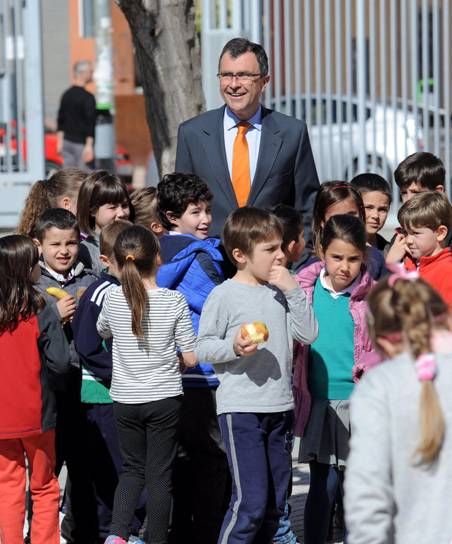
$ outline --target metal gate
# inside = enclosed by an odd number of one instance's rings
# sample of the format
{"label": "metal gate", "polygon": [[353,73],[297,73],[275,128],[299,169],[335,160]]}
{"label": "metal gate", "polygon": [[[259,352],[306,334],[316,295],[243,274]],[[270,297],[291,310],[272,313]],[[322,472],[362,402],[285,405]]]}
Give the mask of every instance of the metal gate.
{"label": "metal gate", "polygon": [[[449,53],[451,49],[450,22],[452,8],[447,0],[203,0],[203,61],[204,83],[208,107],[218,103],[218,95],[209,76],[215,73],[220,41],[222,46],[229,37],[241,35],[261,43],[269,54],[271,81],[265,93],[265,103],[274,109],[307,121],[320,180],[349,179],[358,172],[371,171],[380,173],[390,182],[396,165],[408,155],[418,150],[430,151],[443,158],[449,177],[451,164],[451,106]],[[394,200],[398,202],[398,191],[394,189]],[[447,190],[450,196],[450,179]]]}
{"label": "metal gate", "polygon": [[0,228],[12,228],[16,226],[18,217],[31,183],[44,176],[44,145],[41,44],[40,0],[0,0],[0,191]]}

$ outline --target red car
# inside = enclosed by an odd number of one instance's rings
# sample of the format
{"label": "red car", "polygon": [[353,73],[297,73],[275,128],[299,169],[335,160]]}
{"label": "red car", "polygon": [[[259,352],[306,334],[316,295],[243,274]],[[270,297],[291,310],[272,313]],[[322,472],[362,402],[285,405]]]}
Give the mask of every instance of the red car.
{"label": "red car", "polygon": [[[63,158],[57,151],[57,136],[56,132],[46,128],[44,137],[45,155],[45,172],[47,177],[57,170],[63,168]],[[123,146],[116,144],[115,159],[116,174],[122,177],[127,181],[131,180],[133,169],[132,163],[128,154]],[[13,163],[17,162],[17,140],[14,133],[16,124],[14,121],[11,123],[13,128],[10,145],[10,152]],[[4,163],[5,153],[4,141],[5,133],[5,127],[0,125],[0,166]],[[26,160],[27,154],[27,142],[23,138],[23,155]],[[0,170],[7,170],[2,168]]]}

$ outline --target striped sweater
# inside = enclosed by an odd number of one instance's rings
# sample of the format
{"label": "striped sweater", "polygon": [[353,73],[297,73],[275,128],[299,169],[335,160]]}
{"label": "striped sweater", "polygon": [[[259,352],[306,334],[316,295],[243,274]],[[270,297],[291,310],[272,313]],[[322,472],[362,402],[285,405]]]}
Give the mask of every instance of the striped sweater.
{"label": "striped sweater", "polygon": [[196,341],[187,304],[184,297],[181,293],[164,288],[147,290],[148,300],[147,313],[143,321],[144,338],[137,338],[132,331],[131,312],[123,293],[121,286],[109,290],[97,322],[97,330],[103,338],[113,337],[113,372],[110,392],[111,398],[115,401],[127,404],[137,404],[164,399],[182,394],[182,384],[177,351],[185,352],[194,350]]}

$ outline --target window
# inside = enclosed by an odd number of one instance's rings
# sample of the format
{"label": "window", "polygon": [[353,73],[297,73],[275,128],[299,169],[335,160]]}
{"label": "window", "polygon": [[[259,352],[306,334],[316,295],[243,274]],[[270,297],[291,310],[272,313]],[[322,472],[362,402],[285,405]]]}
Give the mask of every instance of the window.
{"label": "window", "polygon": [[94,12],[95,8],[95,4],[94,0],[79,0],[79,33],[81,37],[86,38],[90,38],[94,37],[95,33],[95,14]]}

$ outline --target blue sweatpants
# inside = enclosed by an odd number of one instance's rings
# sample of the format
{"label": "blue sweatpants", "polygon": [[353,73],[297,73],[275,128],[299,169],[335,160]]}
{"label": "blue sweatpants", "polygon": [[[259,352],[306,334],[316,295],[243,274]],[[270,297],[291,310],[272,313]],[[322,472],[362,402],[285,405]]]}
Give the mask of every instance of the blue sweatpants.
{"label": "blue sweatpants", "polygon": [[291,437],[293,422],[293,411],[275,413],[236,413],[220,414],[219,421],[222,436],[226,450],[233,483],[231,500],[223,522],[218,544],[270,544],[277,530],[279,518],[283,513],[291,474]]}

